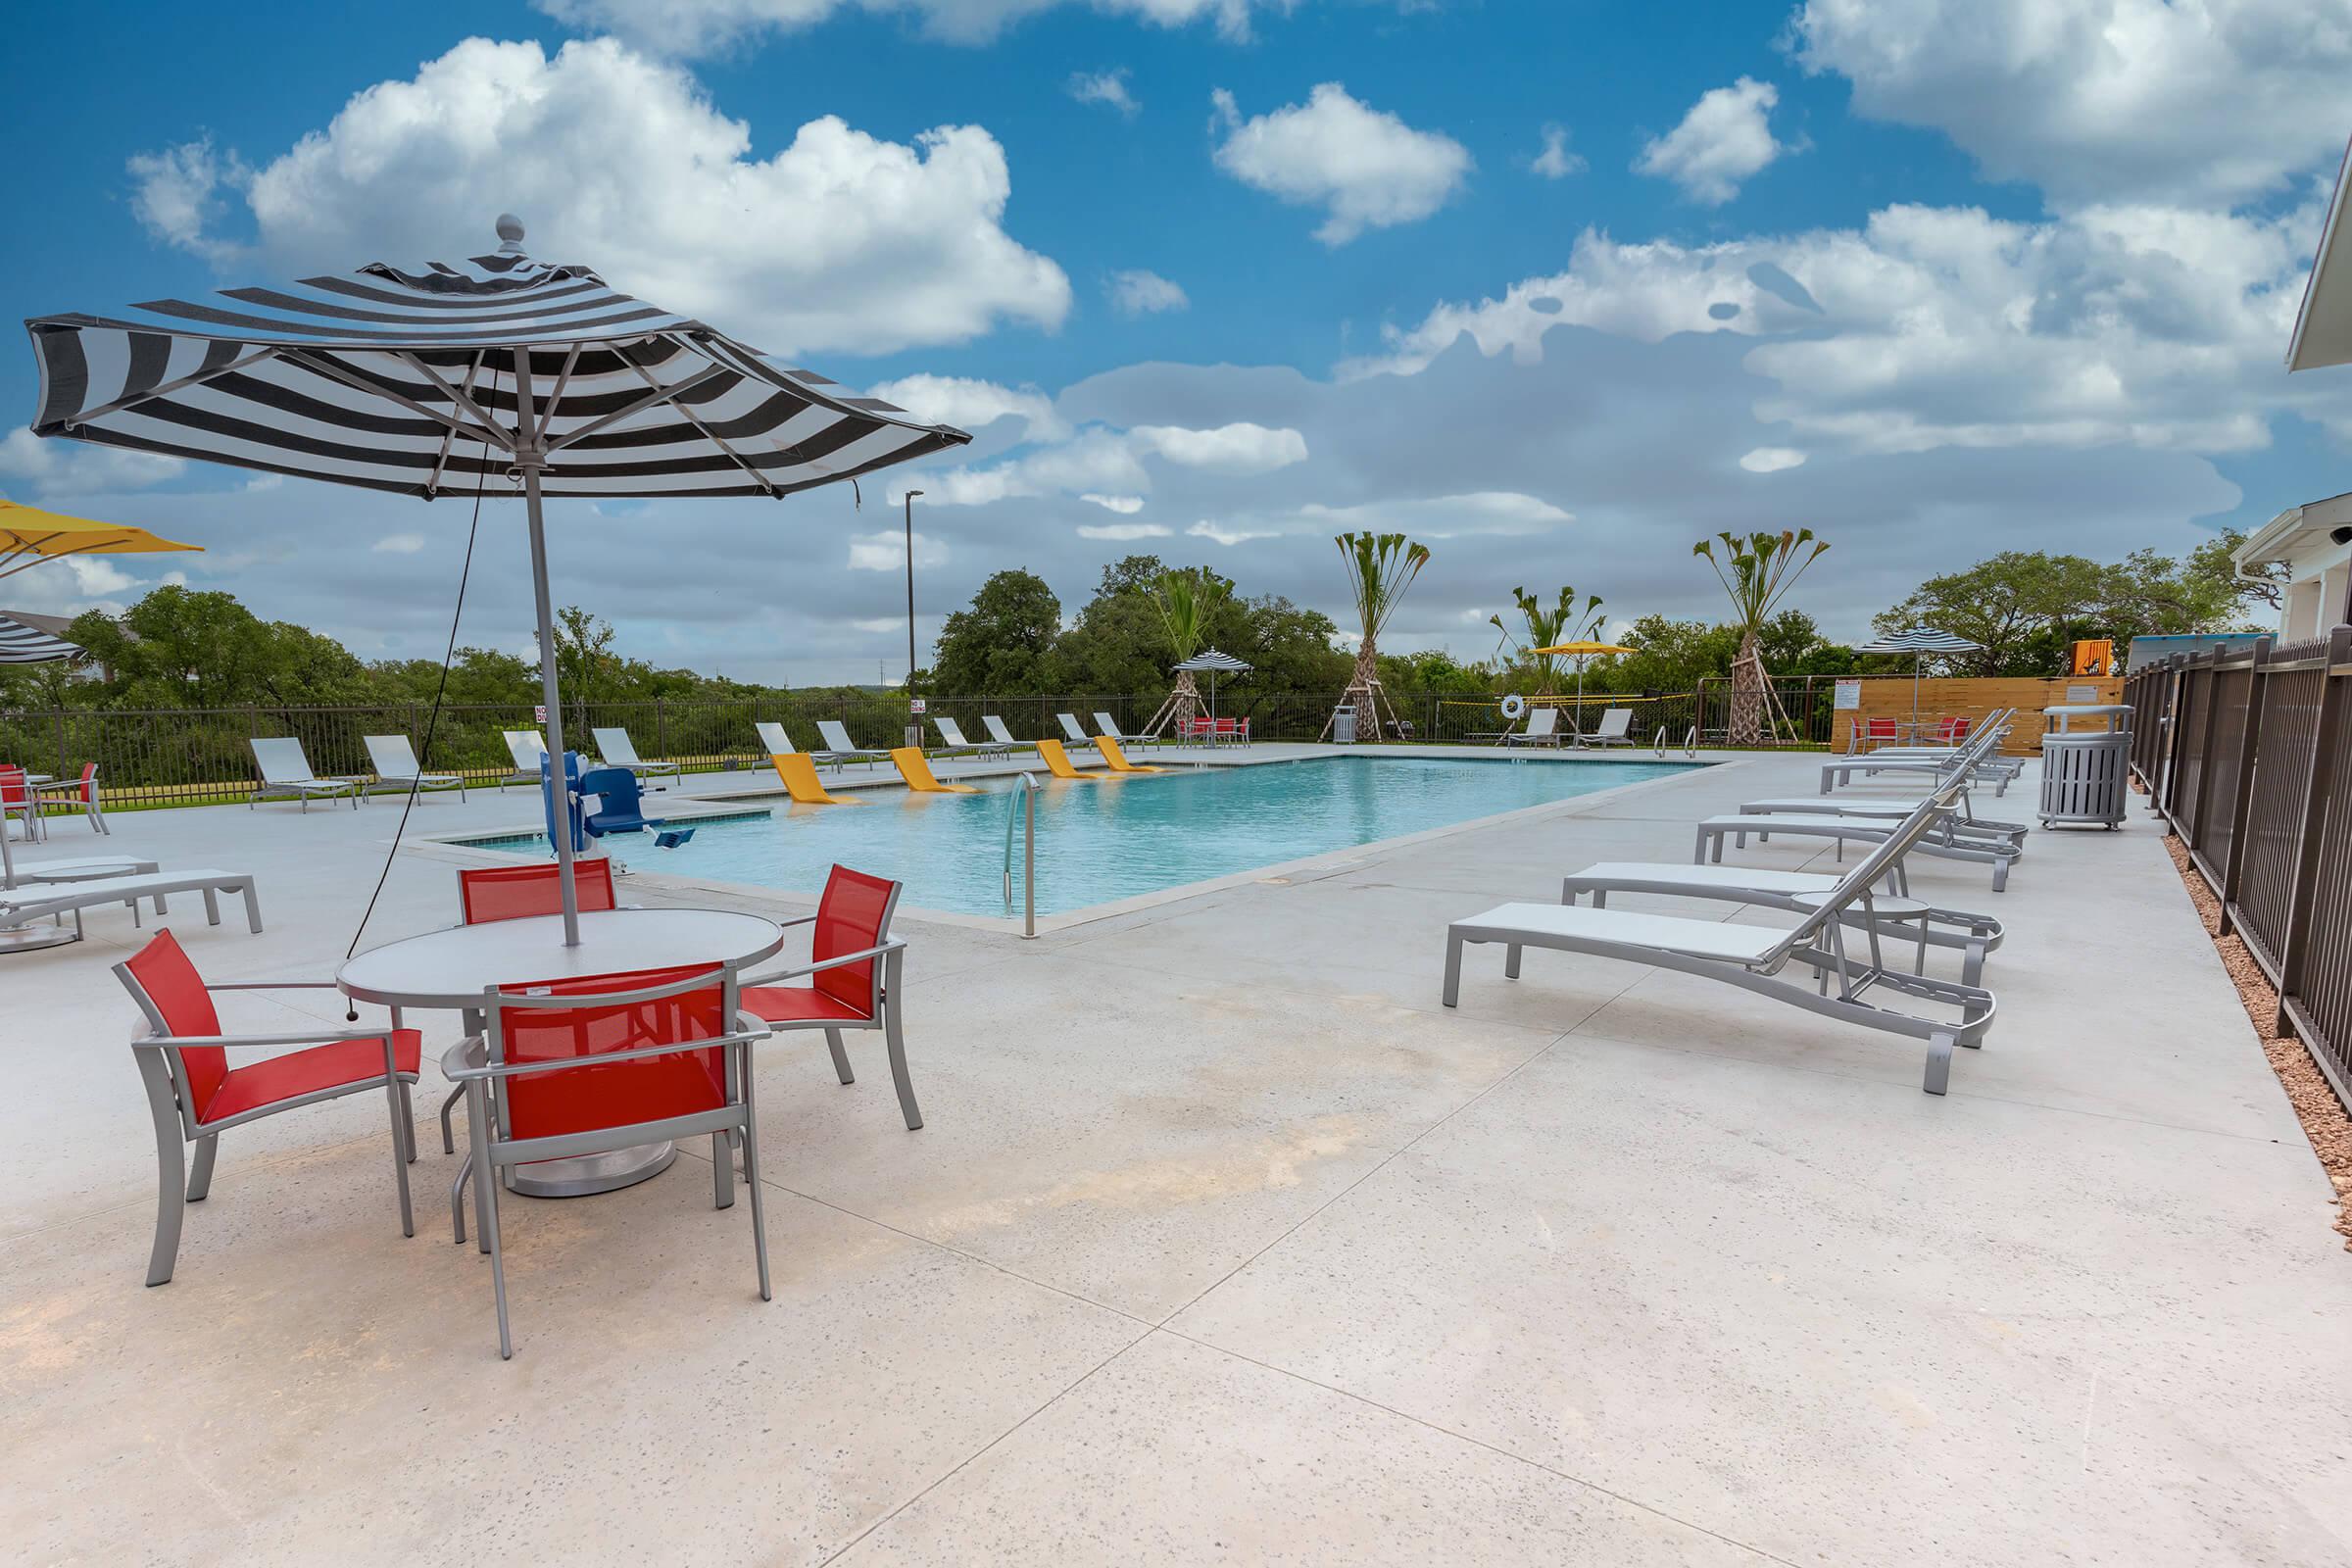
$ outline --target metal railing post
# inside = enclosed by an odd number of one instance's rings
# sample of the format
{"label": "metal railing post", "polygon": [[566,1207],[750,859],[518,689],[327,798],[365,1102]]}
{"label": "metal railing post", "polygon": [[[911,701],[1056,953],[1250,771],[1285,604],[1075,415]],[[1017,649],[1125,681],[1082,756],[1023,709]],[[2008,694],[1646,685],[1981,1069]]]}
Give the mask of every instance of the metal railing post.
{"label": "metal railing post", "polygon": [[2328,816],[2335,784],[2333,765],[2334,740],[2347,720],[2347,702],[2352,700],[2352,675],[2337,675],[2336,668],[2352,662],[2352,626],[2339,625],[2329,632],[2326,646],[2322,689],[2302,816],[2297,836],[2294,878],[2284,924],[2277,997],[2270,1034],[2275,1037],[2285,1033],[2289,1025],[2287,1004],[2300,990],[2311,947],[2311,917],[2321,879],[2322,830]]}
{"label": "metal railing post", "polygon": [[2256,640],[2249,663],[2245,714],[2232,798],[2229,804],[2230,845],[2221,871],[2217,937],[2229,935],[2232,928],[2232,908],[2237,898],[2248,834],[2258,741],[2266,699],[2266,669],[2274,645],[2274,638],[2266,636]]}

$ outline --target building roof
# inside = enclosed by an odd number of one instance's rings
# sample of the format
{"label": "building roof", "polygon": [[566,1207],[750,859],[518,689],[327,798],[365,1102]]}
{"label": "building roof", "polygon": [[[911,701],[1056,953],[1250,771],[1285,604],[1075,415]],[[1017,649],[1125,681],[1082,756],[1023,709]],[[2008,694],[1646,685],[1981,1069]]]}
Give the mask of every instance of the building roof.
{"label": "building roof", "polygon": [[2231,556],[2240,568],[2273,562],[2294,562],[2325,545],[2331,545],[2333,530],[2352,524],[2352,492],[2287,509],[2249,535]]}
{"label": "building roof", "polygon": [[2294,371],[2352,363],[2352,237],[2344,233],[2348,182],[2352,182],[2352,148],[2348,148],[2332,196],[2287,355],[2287,368]]}

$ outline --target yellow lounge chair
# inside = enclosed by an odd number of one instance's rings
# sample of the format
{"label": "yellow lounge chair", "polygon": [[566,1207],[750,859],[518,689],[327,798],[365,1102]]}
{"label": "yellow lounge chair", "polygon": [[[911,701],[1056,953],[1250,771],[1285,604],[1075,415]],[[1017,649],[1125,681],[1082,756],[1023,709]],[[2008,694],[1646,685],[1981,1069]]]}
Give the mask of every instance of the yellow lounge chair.
{"label": "yellow lounge chair", "polygon": [[859,804],[852,800],[830,795],[822,786],[817,776],[813,760],[808,755],[794,753],[771,755],[771,762],[794,801],[803,804]]}
{"label": "yellow lounge chair", "polygon": [[1099,772],[1082,771],[1071,763],[1062,742],[1051,739],[1041,739],[1035,745],[1050,773],[1055,778],[1102,780],[1108,775]]}
{"label": "yellow lounge chair", "polygon": [[961,784],[940,782],[933,774],[921,750],[913,747],[901,747],[890,750],[890,757],[901,772],[910,791],[921,793],[983,793],[977,787]]}
{"label": "yellow lounge chair", "polygon": [[1126,759],[1117,741],[1106,735],[1098,735],[1093,740],[1110,771],[1117,773],[1160,773],[1172,770],[1163,767],[1134,764]]}

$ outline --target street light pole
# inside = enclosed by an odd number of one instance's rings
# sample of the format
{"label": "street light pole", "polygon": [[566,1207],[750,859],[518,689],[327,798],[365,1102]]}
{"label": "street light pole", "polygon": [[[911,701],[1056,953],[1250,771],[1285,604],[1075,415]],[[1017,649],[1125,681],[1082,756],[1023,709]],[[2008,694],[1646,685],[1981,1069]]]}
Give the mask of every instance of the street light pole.
{"label": "street light pole", "polygon": [[916,701],[911,688],[913,671],[916,663],[916,638],[914,614],[912,561],[911,506],[913,499],[925,493],[919,490],[907,490],[904,496],[905,512],[906,573],[908,646],[906,682],[908,705],[905,744],[918,749],[922,744],[922,728],[914,705]]}

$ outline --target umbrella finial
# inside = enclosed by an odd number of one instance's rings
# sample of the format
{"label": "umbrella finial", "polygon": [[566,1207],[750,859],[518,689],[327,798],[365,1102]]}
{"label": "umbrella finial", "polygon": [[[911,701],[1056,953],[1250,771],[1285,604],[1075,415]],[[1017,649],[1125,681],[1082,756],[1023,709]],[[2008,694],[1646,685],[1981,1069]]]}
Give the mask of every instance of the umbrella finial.
{"label": "umbrella finial", "polygon": [[496,221],[496,230],[501,243],[500,254],[521,254],[521,242],[525,233],[522,221],[512,213],[500,214]]}

